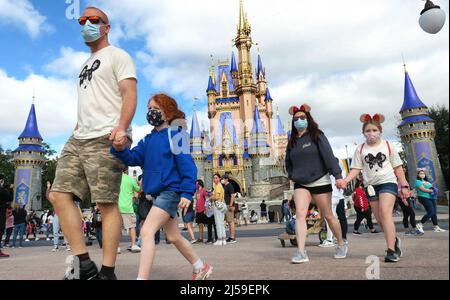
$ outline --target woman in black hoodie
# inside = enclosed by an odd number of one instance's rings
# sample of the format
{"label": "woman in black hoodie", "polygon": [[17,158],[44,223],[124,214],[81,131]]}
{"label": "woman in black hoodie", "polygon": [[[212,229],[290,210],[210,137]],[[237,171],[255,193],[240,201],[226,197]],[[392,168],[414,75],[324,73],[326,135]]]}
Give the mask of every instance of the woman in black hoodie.
{"label": "woman in black hoodie", "polygon": [[298,244],[298,253],[292,258],[291,262],[295,264],[303,263],[310,261],[305,250],[305,246],[307,231],[306,219],[308,208],[312,200],[318,205],[321,215],[325,218],[338,241],[338,245],[334,257],[338,259],[346,258],[348,248],[343,239],[339,221],[333,214],[331,209],[332,189],[330,175],[333,175],[338,183],[342,180],[341,170],[330,145],[327,139],[314,120],[310,113],[311,108],[305,104],[300,107],[291,107],[289,113],[293,116],[291,136],[288,145],[286,155],[286,167],[288,176],[295,184],[294,198],[296,207],[296,233]]}

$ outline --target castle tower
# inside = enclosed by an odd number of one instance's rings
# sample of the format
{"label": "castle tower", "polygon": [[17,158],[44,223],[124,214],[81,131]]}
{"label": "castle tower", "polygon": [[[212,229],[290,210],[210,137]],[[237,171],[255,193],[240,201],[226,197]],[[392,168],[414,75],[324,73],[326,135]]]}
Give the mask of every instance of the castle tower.
{"label": "castle tower", "polygon": [[202,133],[199,124],[197,116],[196,109],[194,108],[190,133],[190,151],[196,165],[198,172],[197,178],[203,180],[205,183],[205,157],[203,153],[203,146]]}
{"label": "castle tower", "polygon": [[249,153],[252,161],[253,177],[253,182],[257,183],[268,177],[268,172],[267,167],[264,163],[263,158],[270,156],[270,148],[267,142],[267,133],[264,125],[260,117],[260,112],[256,106],[254,110],[253,127],[250,136]]}
{"label": "castle tower", "polygon": [[254,82],[253,77],[251,58],[252,39],[251,36],[251,28],[244,10],[243,1],[240,0],[240,4],[239,21],[237,31],[237,36],[234,41],[235,45],[238,50],[238,56],[239,60],[238,65],[238,84],[236,87],[236,93],[241,100],[241,105],[240,109],[241,119],[245,121],[244,132],[244,139],[249,139],[250,131],[253,125],[251,123],[253,111],[256,101],[256,96],[257,88]]}
{"label": "castle tower", "polygon": [[25,206],[27,210],[38,210],[42,209],[42,192],[41,188],[42,184],[42,169],[45,161],[44,156],[45,152],[42,145],[43,140],[38,128],[34,102],[34,96],[33,101],[24,130],[19,137],[19,147],[14,150],[15,180],[14,183],[14,204],[18,204],[21,206]]}
{"label": "castle tower", "polygon": [[400,112],[402,121],[398,128],[400,132],[401,138],[405,151],[408,164],[408,172],[410,185],[416,181],[417,168],[425,168],[430,181],[438,187],[439,191],[439,197],[444,197],[444,193],[446,188],[434,140],[436,134],[435,130],[434,121],[428,115],[428,108],[419,98],[408,73],[405,66],[405,82],[404,101]]}

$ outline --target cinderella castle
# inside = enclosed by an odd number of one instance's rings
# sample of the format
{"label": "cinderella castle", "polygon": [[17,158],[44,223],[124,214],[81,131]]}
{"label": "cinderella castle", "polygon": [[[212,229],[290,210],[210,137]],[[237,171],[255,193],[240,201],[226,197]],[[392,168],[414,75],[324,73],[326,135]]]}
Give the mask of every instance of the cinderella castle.
{"label": "cinderella castle", "polygon": [[198,169],[198,178],[204,180],[207,187],[211,187],[213,174],[218,173],[222,175],[227,174],[236,191],[248,197],[257,198],[273,199],[283,195],[283,191],[290,188],[284,165],[285,153],[288,137],[278,113],[274,114],[273,100],[267,82],[266,71],[259,53],[255,72],[253,68],[251,52],[253,44],[251,34],[251,28],[241,0],[237,33],[234,43],[238,54],[231,53],[231,61],[219,61],[217,65],[210,68],[207,90],[208,117],[210,121],[210,131],[200,130],[197,114],[194,110],[190,135],[191,141],[191,151]]}

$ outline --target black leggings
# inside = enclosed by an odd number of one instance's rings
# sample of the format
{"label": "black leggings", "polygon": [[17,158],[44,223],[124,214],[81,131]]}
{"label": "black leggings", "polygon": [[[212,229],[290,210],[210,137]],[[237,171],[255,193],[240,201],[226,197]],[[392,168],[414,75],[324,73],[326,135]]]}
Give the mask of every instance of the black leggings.
{"label": "black leggings", "polygon": [[354,230],[357,231],[359,230],[359,227],[362,221],[365,219],[367,220],[367,225],[371,231],[372,230],[374,229],[372,219],[372,213],[370,208],[366,211],[362,212],[361,208],[355,207],[355,210],[357,214],[357,218],[354,224]]}
{"label": "black leggings", "polygon": [[342,237],[345,239],[347,239],[348,224],[345,212],[345,200],[343,199],[342,198],[336,208],[336,213],[338,217],[340,224],[342,233]]}
{"label": "black leggings", "polygon": [[[407,229],[409,228],[409,224],[410,223],[412,227],[412,228],[416,228],[415,212],[411,204],[411,201],[408,201],[408,206],[405,205],[401,199],[398,199],[397,201],[403,213],[403,224],[405,229]],[[408,218],[409,220],[410,221],[408,223]]]}
{"label": "black leggings", "polygon": [[214,216],[207,218],[207,227],[208,241],[213,241],[212,231],[214,228],[214,232],[215,240],[217,240],[218,239]]}

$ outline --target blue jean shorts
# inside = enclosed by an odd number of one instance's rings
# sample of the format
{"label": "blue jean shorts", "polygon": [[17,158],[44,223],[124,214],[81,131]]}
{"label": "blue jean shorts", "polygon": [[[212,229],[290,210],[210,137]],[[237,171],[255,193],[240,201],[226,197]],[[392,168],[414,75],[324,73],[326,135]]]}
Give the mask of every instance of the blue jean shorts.
{"label": "blue jean shorts", "polygon": [[195,216],[194,211],[190,211],[186,213],[183,217],[183,222],[186,223],[192,223],[194,220]]}
{"label": "blue jean shorts", "polygon": [[384,193],[388,193],[397,196],[398,194],[398,185],[394,183],[387,183],[379,185],[374,185],[373,187],[375,190],[376,195],[374,196],[369,196],[369,194],[367,188],[365,190],[367,197],[369,201],[378,201],[379,199],[380,194]]}
{"label": "blue jean shorts", "polygon": [[169,214],[171,218],[173,218],[177,217],[178,206],[180,201],[180,196],[177,192],[169,191],[162,191],[157,197],[156,195],[156,200],[154,200],[153,205],[163,210]]}

